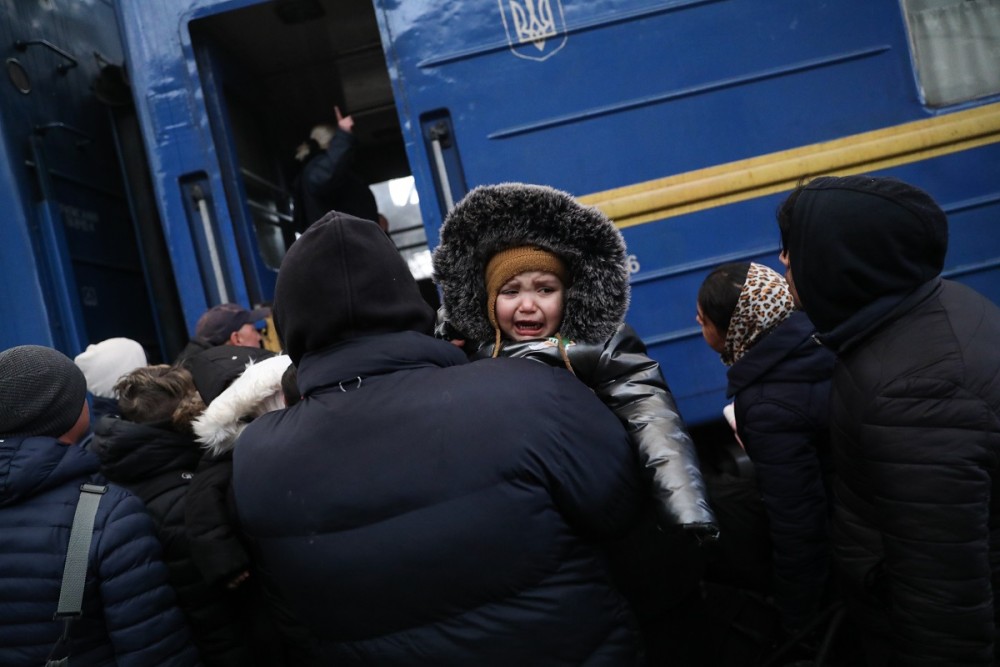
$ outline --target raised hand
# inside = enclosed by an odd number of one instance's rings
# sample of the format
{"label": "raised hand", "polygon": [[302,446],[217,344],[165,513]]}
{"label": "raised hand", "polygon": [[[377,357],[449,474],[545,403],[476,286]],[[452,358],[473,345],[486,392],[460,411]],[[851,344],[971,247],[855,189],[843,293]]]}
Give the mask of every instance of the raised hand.
{"label": "raised hand", "polygon": [[338,106],[334,106],[338,126],[341,130],[350,134],[353,133],[354,122],[351,115],[343,116]]}

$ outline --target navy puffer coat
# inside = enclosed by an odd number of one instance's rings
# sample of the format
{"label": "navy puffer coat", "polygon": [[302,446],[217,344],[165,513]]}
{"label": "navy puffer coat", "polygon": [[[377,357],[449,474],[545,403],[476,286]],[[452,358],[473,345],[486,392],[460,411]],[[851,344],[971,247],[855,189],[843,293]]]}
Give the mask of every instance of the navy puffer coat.
{"label": "navy puffer coat", "polygon": [[[97,457],[79,447],[65,445],[50,437],[17,437],[0,440],[0,647],[0,665],[41,665],[62,631],[62,623],[53,620],[58,600],[66,551],[81,483],[99,482]],[[71,662],[73,667],[114,665],[132,667],[185,667],[199,663],[181,612],[177,609],[153,526],[141,501],[120,487],[111,485],[101,500],[95,523],[89,557],[82,619],[74,623]]]}
{"label": "navy puffer coat", "polygon": [[735,413],[739,437],[754,465],[757,484],[767,513],[773,550],[774,594],[785,626],[790,629],[801,629],[822,607],[829,572],[830,552],[828,523],[832,504],[828,496],[826,481],[830,474],[829,425],[829,395],[835,355],[812,339],[814,328],[804,311],[796,311],[747,351],[728,371],[728,396],[735,396]]}

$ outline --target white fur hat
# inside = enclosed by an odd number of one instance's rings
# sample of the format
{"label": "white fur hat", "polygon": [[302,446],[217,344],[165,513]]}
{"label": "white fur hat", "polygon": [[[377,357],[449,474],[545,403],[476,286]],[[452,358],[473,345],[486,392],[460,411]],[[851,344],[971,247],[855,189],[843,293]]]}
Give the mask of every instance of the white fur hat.
{"label": "white fur hat", "polygon": [[204,412],[191,424],[199,442],[215,456],[232,448],[238,436],[251,420],[267,412],[283,408],[285,404],[281,386],[281,377],[291,362],[289,355],[278,355],[249,364],[245,371],[211,402]]}
{"label": "white fur hat", "polygon": [[116,398],[112,388],[122,376],[134,370],[149,365],[143,347],[136,341],[128,338],[116,337],[89,345],[86,350],[75,357],[74,362],[81,370],[86,378],[87,388],[94,396],[105,398]]}

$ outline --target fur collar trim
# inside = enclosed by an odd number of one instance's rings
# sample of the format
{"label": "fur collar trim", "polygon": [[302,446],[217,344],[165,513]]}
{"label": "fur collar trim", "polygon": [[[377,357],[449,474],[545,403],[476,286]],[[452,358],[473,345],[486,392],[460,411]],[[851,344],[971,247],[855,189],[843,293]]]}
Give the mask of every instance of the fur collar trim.
{"label": "fur collar trim", "polygon": [[566,264],[573,281],[566,294],[565,313],[560,332],[570,339],[585,342],[598,342],[611,337],[623,320],[629,304],[630,292],[625,243],[614,223],[596,208],[584,206],[567,193],[545,186],[505,183],[474,188],[448,215],[441,229],[441,243],[433,255],[434,279],[443,292],[443,304],[450,324],[467,337],[480,342],[493,340],[495,333],[486,313],[488,299],[484,277],[485,266],[496,252],[515,246],[534,245],[559,255]]}
{"label": "fur collar trim", "polygon": [[199,442],[215,457],[232,449],[237,438],[249,422],[267,412],[283,408],[285,404],[281,388],[281,377],[292,361],[287,355],[279,355],[252,363],[229,387],[213,400],[206,410],[191,424]]}

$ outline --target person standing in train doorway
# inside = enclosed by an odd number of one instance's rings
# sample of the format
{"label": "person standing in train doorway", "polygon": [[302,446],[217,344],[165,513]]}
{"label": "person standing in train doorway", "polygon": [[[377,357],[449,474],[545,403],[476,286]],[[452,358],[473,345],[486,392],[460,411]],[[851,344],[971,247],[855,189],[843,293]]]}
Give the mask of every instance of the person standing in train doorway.
{"label": "person standing in train doorway", "polygon": [[309,140],[300,145],[296,152],[296,159],[303,165],[293,184],[294,207],[293,224],[295,231],[301,234],[312,224],[333,209],[365,220],[378,221],[379,215],[375,198],[367,184],[353,169],[356,153],[357,140],[353,132],[354,121],[351,115],[343,116],[338,106],[334,106],[337,124],[324,123],[316,125],[311,130]]}
{"label": "person standing in train doorway", "polygon": [[850,614],[864,633],[868,665],[995,665],[998,628],[994,590],[1000,576],[1000,309],[977,292],[941,277],[948,243],[948,220],[939,205],[923,190],[890,177],[855,176],[817,178],[795,189],[779,208],[778,219],[788,283],[819,332],[815,338],[838,355],[831,386],[831,443],[835,471],[833,545]]}

